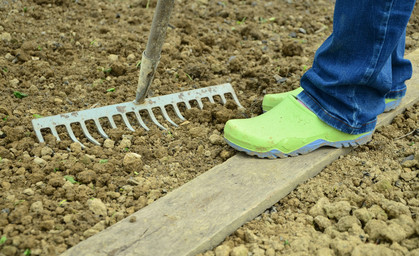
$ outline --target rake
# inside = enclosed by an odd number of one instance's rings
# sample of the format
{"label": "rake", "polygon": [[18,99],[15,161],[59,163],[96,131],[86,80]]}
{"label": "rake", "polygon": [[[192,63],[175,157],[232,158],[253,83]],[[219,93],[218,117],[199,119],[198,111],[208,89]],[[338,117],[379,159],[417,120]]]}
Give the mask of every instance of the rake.
{"label": "rake", "polygon": [[166,107],[171,107],[178,118],[183,121],[187,120],[182,115],[178,104],[183,104],[187,109],[191,109],[191,102],[196,102],[199,108],[203,108],[203,99],[207,98],[210,103],[215,103],[214,97],[220,97],[222,105],[227,102],[226,95],[230,95],[240,109],[242,107],[230,83],[228,83],[156,97],[146,98],[159,61],[162,47],[166,34],[166,30],[169,23],[170,15],[174,5],[174,0],[158,0],[151,27],[150,35],[145,50],[142,55],[140,72],[138,84],[136,92],[136,97],[134,101],[106,106],[92,109],[82,110],[53,116],[37,118],[32,120],[33,128],[38,139],[41,143],[45,142],[42,134],[42,130],[49,129],[54,137],[59,141],[60,139],[56,127],[60,126],[64,126],[69,136],[74,142],[78,142],[83,148],[85,147],[77,138],[74,133],[71,125],[76,124],[80,125],[85,137],[91,142],[96,145],[101,145],[90,133],[86,124],[87,121],[93,121],[96,127],[98,132],[103,138],[108,139],[109,137],[105,132],[99,120],[103,118],[107,118],[112,129],[117,129],[114,116],[120,116],[128,129],[134,131],[127,114],[134,114],[139,125],[146,130],[150,129],[143,120],[142,113],[147,113],[152,122],[161,129],[167,129],[158,121],[152,110],[159,110],[164,119],[174,126],[178,126],[169,116]]}

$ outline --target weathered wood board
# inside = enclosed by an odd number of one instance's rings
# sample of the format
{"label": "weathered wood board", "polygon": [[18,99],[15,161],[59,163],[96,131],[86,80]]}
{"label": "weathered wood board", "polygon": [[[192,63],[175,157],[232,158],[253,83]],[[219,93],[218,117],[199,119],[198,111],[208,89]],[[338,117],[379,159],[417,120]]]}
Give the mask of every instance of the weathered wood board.
{"label": "weathered wood board", "polygon": [[[243,224],[259,215],[293,190],[296,186],[319,173],[323,168],[342,155],[348,153],[351,149],[339,149],[323,148],[309,154],[292,158],[272,160],[259,159],[241,154],[236,155],[221,165],[217,166],[118,223],[80,243],[67,251],[63,255],[79,256],[84,255],[133,255],[137,256],[142,255],[160,256],[167,255],[194,255],[216,246]],[[408,91],[400,106],[396,110],[380,115],[378,126],[389,124],[396,115],[419,100],[419,49],[408,56],[412,61],[414,68],[413,78],[408,83]],[[137,219],[134,223],[128,220],[133,216]]]}

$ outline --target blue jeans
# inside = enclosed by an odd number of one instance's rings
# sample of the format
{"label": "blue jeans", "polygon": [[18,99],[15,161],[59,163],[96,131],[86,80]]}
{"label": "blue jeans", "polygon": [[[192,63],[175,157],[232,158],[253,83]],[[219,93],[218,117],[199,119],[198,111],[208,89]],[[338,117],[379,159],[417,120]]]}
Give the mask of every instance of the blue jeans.
{"label": "blue jeans", "polygon": [[385,98],[397,99],[403,97],[406,91],[405,81],[411,78],[412,72],[411,62],[404,58],[406,27],[416,0],[337,0],[335,6],[333,28],[333,33],[321,46],[316,53],[312,67],[302,76],[301,85],[305,91],[296,96],[321,119],[328,124],[343,132],[351,134],[360,134],[374,130],[376,123],[376,117],[383,112],[385,105]]}

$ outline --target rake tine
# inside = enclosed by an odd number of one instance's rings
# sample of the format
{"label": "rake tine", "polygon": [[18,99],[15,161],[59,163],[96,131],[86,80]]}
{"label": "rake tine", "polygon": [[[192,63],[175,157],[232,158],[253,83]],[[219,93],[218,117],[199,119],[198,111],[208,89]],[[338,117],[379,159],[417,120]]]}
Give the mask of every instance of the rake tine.
{"label": "rake tine", "polygon": [[202,101],[201,100],[197,98],[196,100],[199,108],[200,109],[202,110],[204,106],[203,105]]}
{"label": "rake tine", "polygon": [[80,122],[81,127],[84,134],[87,139],[91,142],[97,145],[101,145],[96,139],[92,137],[88,130],[84,121]]}
{"label": "rake tine", "polygon": [[188,101],[186,101],[184,102],[187,109],[191,109],[191,106]]}
{"label": "rake tine", "polygon": [[167,112],[164,106],[162,107],[160,107],[163,117],[170,123],[176,127],[179,126],[174,122],[172,121]]}
{"label": "rake tine", "polygon": [[60,141],[60,138],[56,129],[54,128],[56,127],[50,127],[52,133],[55,138],[56,136],[57,141]]}
{"label": "rake tine", "polygon": [[143,121],[139,113],[137,112],[139,111],[135,111],[135,114],[140,125],[141,126],[147,131],[148,131],[150,130]]}
{"label": "rake tine", "polygon": [[69,124],[66,124],[65,126],[70,137],[73,141],[78,143],[83,147],[81,148],[85,148],[85,145],[80,142],[75,136],[71,127]]}
{"label": "rake tine", "polygon": [[113,116],[107,116],[108,119],[112,129],[116,129],[117,127],[114,121]]}
{"label": "rake tine", "polygon": [[134,132],[135,130],[131,125],[129,122],[129,121],[126,115],[125,114],[121,114],[122,117],[124,122],[128,129]]}
{"label": "rake tine", "polygon": [[105,139],[109,139],[109,137],[105,132],[102,127],[98,119],[93,119],[97,128],[98,131],[101,136]]}
{"label": "rake tine", "polygon": [[233,93],[231,94],[233,98],[233,99],[238,106],[239,108],[243,108],[243,107],[240,103],[237,96],[235,96],[237,95]]}
{"label": "rake tine", "polygon": [[155,117],[154,114],[151,109],[147,109],[150,117],[153,122],[154,122],[160,129],[165,130],[167,129],[159,123]]}
{"label": "rake tine", "polygon": [[35,133],[37,137],[39,142],[41,143],[45,142],[43,138],[42,134],[40,130],[36,129],[35,132]]}
{"label": "rake tine", "polygon": [[186,120],[181,113],[178,107],[176,106],[178,105],[172,104],[173,107],[176,115],[177,115],[177,117],[183,121],[184,121]]}
{"label": "rake tine", "polygon": [[221,101],[224,106],[226,103],[227,102],[225,97],[224,94],[220,94],[219,96],[221,97]]}
{"label": "rake tine", "polygon": [[208,96],[210,97],[207,97],[210,103],[214,104],[215,102],[213,98],[214,97]]}

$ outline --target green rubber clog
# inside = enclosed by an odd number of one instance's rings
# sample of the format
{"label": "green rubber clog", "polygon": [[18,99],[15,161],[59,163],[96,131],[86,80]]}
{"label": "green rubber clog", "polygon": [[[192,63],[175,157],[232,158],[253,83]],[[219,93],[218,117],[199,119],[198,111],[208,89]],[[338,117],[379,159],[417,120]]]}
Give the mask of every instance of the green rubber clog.
{"label": "green rubber clog", "polygon": [[227,122],[224,129],[224,136],[228,144],[237,150],[245,152],[250,155],[255,155],[261,158],[280,158],[305,154],[323,146],[329,146],[338,148],[359,145],[367,143],[372,138],[372,132],[355,135],[346,134],[328,125],[319,119],[315,114],[298,102],[296,98],[288,94],[282,101],[269,111],[259,116],[248,119],[234,119]]}

